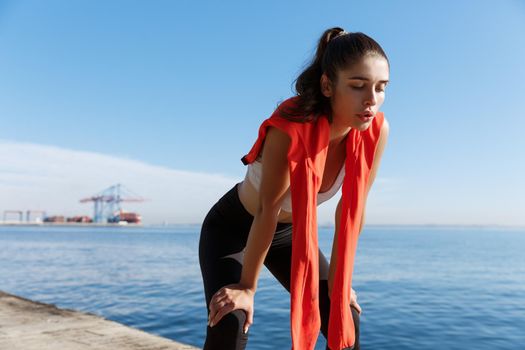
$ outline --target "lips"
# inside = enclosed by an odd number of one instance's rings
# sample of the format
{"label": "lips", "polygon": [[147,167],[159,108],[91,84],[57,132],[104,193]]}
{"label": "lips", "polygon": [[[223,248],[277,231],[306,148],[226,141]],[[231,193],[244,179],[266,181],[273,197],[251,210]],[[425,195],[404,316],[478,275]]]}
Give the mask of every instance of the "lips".
{"label": "lips", "polygon": [[368,111],[365,111],[365,112],[357,114],[357,115],[362,121],[367,122],[373,119],[374,116],[372,112]]}

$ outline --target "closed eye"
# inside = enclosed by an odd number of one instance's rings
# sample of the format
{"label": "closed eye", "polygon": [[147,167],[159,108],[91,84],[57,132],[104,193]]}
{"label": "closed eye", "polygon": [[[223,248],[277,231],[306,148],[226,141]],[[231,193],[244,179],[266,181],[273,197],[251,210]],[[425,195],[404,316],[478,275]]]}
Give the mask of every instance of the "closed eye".
{"label": "closed eye", "polygon": [[[376,92],[384,92],[385,90],[385,86],[381,86],[376,88]],[[351,86],[352,89],[359,90],[361,90],[365,87],[363,86]]]}

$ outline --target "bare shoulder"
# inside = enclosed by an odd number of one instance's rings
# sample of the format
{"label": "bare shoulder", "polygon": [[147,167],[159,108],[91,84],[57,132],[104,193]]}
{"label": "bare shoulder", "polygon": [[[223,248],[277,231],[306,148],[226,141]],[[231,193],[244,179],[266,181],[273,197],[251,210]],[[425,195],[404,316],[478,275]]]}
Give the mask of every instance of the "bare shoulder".
{"label": "bare shoulder", "polygon": [[270,210],[275,210],[279,209],[285,192],[289,186],[288,167],[288,161],[287,156],[289,147],[291,140],[287,133],[275,127],[269,127],[264,145],[264,151],[262,157],[263,166],[260,189],[260,206],[264,208],[270,208]]}
{"label": "bare shoulder", "polygon": [[287,149],[290,144],[291,140],[289,135],[284,131],[278,128],[273,126],[269,126],[267,132],[266,139],[265,137],[264,145],[271,144],[270,147],[280,149]]}
{"label": "bare shoulder", "polygon": [[271,156],[266,158],[272,158],[278,155],[283,153],[286,155],[291,142],[290,137],[287,133],[280,129],[273,126],[269,126],[264,141],[263,145],[261,148],[260,155],[262,155],[265,149],[269,149],[268,152],[272,153]]}

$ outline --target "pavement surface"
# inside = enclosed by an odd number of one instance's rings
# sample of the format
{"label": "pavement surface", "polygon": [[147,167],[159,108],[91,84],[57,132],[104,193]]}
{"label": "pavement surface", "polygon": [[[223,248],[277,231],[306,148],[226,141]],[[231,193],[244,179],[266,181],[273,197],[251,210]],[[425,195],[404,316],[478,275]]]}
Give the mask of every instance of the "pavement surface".
{"label": "pavement surface", "polygon": [[5,350],[115,350],[198,350],[199,348],[183,344],[111,321],[96,315],[67,309],[60,309],[53,305],[33,301],[0,291],[0,349]]}

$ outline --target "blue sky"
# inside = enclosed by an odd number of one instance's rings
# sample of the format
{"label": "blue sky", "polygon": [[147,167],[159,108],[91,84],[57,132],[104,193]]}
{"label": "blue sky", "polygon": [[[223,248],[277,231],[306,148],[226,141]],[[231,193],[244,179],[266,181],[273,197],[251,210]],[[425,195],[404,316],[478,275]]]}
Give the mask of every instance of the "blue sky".
{"label": "blue sky", "polygon": [[[292,83],[312,55],[319,36],[327,27],[340,26],[349,31],[363,31],[378,40],[388,54],[391,66],[391,80],[383,109],[392,129],[377,181],[368,202],[368,224],[474,224],[525,225],[525,156],[525,117],[522,106],[525,96],[525,1],[492,1],[304,1],[0,1],[0,210],[32,208],[67,214],[91,213],[76,201],[120,181],[151,200],[131,208],[142,212],[146,223],[174,222],[199,222],[219,195],[243,178],[245,169],[240,160],[255,140],[260,122],[270,115],[278,102],[292,95]],[[333,201],[320,206],[320,222],[331,223]]]}

